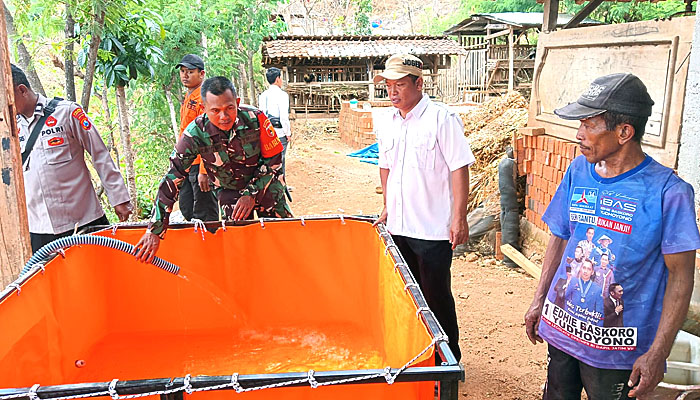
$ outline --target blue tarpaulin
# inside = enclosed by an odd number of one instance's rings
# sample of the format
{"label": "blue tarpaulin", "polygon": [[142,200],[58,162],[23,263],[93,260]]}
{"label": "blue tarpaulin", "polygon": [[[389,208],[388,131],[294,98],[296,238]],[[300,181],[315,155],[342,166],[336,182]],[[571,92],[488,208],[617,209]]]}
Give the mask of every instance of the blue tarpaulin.
{"label": "blue tarpaulin", "polygon": [[360,158],[360,161],[376,165],[378,164],[378,145],[379,144],[375,143],[371,145],[357,151],[348,154],[347,156]]}

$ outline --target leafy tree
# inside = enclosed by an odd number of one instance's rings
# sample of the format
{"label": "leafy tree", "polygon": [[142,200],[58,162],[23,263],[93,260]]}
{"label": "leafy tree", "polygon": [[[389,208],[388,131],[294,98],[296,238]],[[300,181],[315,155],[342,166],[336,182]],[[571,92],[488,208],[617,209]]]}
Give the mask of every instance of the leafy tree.
{"label": "leafy tree", "polygon": [[10,41],[14,43],[18,53],[17,57],[19,66],[24,70],[31,85],[34,90],[46,96],[42,83],[35,69],[33,61],[31,56],[25,45],[21,36],[17,34],[12,14],[3,1],[5,20]]}
{"label": "leafy tree", "polygon": [[121,25],[112,25],[108,27],[99,47],[103,51],[98,55],[97,68],[103,74],[105,85],[115,88],[120,125],[122,152],[126,165],[126,181],[132,200],[135,204],[136,216],[140,213],[136,185],[134,155],[131,138],[125,88],[131,80],[135,80],[141,76],[152,78],[154,74],[154,66],[163,62],[162,53],[156,44],[156,38],[161,37],[164,33],[160,24],[160,16],[144,8],[140,13],[130,13],[123,19]]}
{"label": "leafy tree", "polygon": [[[685,9],[685,3],[681,0],[669,0],[654,3],[650,2],[604,2],[594,10],[590,17],[594,19],[608,23],[618,23],[631,22],[661,18],[666,18]],[[566,12],[574,14],[584,7],[584,4],[578,5],[572,0],[563,0],[560,8]]]}
{"label": "leafy tree", "polygon": [[472,13],[518,12],[543,12],[543,5],[536,2],[536,0],[501,0],[497,1],[487,0],[465,0],[466,6],[472,10]]}

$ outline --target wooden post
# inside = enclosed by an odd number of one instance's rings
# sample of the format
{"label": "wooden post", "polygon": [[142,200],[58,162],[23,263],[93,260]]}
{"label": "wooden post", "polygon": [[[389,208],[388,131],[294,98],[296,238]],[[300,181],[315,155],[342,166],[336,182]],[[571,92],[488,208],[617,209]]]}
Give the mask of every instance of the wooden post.
{"label": "wooden post", "polygon": [[26,204],[19,143],[15,115],[14,94],[11,75],[7,32],[4,8],[0,8],[0,87],[4,93],[0,98],[0,170],[1,174],[0,195],[0,290],[16,279],[21,269],[31,255]]}
{"label": "wooden post", "polygon": [[564,29],[574,28],[577,26],[597,8],[604,0],[592,0],[582,8],[563,28]]}
{"label": "wooden post", "polygon": [[369,91],[368,100],[370,101],[374,101],[375,99],[375,88],[373,80],[374,76],[374,64],[373,59],[369,58],[367,62],[368,62],[368,77],[369,85],[368,89]]}
{"label": "wooden post", "polygon": [[544,14],[543,19],[542,32],[550,32],[556,30],[558,18],[559,0],[545,0],[544,7]]}
{"label": "wooden post", "polygon": [[512,25],[509,25],[508,43],[509,49],[509,60],[508,83],[508,91],[514,91],[514,30]]}

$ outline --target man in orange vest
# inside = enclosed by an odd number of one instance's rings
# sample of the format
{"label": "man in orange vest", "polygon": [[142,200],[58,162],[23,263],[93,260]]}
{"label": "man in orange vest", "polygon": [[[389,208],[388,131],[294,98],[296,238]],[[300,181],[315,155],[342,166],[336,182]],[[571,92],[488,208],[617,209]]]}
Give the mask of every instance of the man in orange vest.
{"label": "man in orange vest", "polygon": [[[193,218],[205,221],[215,221],[219,219],[218,201],[211,190],[208,175],[201,163],[201,158],[198,156],[189,171],[189,176],[180,193],[179,204],[183,217],[188,221]],[[183,84],[188,90],[180,110],[181,118],[179,138],[181,138],[185,129],[204,111],[200,88],[205,76],[204,63],[199,56],[192,54],[186,54],[176,66],[179,70],[180,78]]]}

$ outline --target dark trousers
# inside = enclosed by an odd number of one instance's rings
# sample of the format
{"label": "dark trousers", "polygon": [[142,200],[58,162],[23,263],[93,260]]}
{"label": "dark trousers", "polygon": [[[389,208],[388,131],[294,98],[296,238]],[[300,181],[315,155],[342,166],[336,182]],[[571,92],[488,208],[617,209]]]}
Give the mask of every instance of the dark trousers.
{"label": "dark trousers", "polygon": [[[284,175],[285,173],[285,169],[286,151],[288,147],[288,138],[289,137],[286,136],[279,138],[280,142],[281,142],[283,147],[282,156],[282,161],[281,174]],[[285,176],[285,183],[286,181],[286,174]]]}
{"label": "dark trousers", "polygon": [[550,345],[548,349],[549,362],[548,366],[547,381],[543,395],[543,400],[581,400],[581,389],[585,389],[589,400],[607,400],[630,399],[627,394],[630,390],[627,384],[632,370],[622,370],[600,369],[588,365]]}
{"label": "dark trousers", "polygon": [[204,221],[215,221],[219,220],[218,204],[217,200],[212,191],[206,192],[202,192],[199,186],[198,180],[199,170],[199,164],[195,164],[190,167],[188,179],[182,186],[179,195],[179,204],[182,215],[188,221],[194,218]]}
{"label": "dark trousers", "polygon": [[459,346],[459,332],[454,299],[451,290],[451,275],[450,271],[452,259],[452,250],[450,242],[446,240],[438,241],[417,239],[394,235],[393,239],[419,285],[428,305],[447,334],[449,339],[449,347],[458,361],[462,358]]}
{"label": "dark trousers", "polygon": [[[31,247],[32,245],[32,251],[35,252],[45,245],[57,239],[68,236],[72,235],[73,229],[65,232],[57,234],[48,234],[30,233]],[[110,224],[105,214],[103,216],[93,221],[79,227],[78,232],[84,228],[94,226],[105,226]]]}

